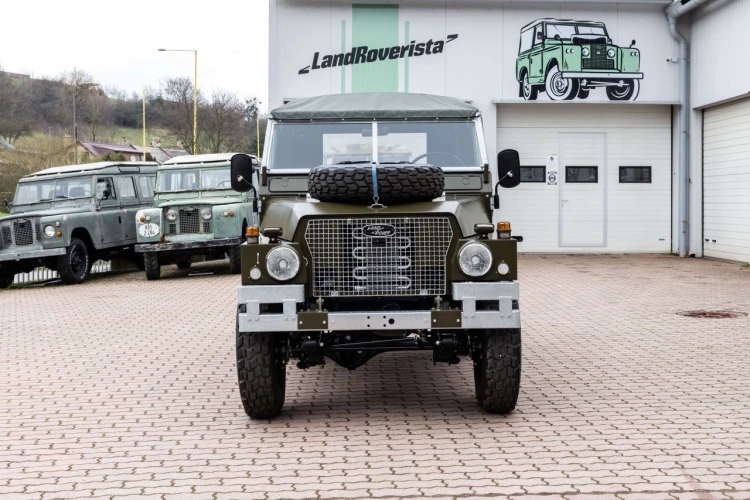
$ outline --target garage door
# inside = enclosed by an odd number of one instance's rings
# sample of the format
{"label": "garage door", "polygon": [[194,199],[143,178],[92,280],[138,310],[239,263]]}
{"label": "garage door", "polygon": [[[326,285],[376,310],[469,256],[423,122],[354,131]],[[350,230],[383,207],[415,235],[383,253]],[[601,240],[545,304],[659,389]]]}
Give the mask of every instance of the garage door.
{"label": "garage door", "polygon": [[705,110],[704,115],[703,146],[703,176],[704,226],[703,243],[705,256],[745,262],[750,262],[750,99]]}
{"label": "garage door", "polygon": [[645,105],[510,104],[497,106],[497,151],[509,148],[519,150],[522,167],[522,182],[518,188],[501,190],[501,210],[495,214],[497,220],[511,220],[514,234],[525,236],[518,250],[526,252],[670,252],[671,241],[671,111],[669,106]]}

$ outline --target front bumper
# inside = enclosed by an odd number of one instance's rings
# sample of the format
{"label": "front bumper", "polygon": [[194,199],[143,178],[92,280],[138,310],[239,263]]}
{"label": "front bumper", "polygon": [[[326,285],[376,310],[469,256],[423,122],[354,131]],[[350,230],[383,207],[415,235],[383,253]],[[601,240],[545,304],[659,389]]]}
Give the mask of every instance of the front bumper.
{"label": "front bumper", "polygon": [[643,73],[602,72],[562,72],[562,78],[576,78],[592,80],[612,80],[614,81],[628,79],[643,79]]}
{"label": "front bumper", "polygon": [[[305,302],[304,285],[239,286],[238,291],[238,303],[245,306],[245,312],[238,313],[239,331],[246,332],[338,331],[363,331],[444,329],[448,330],[497,328],[504,329],[520,328],[520,310],[512,307],[519,299],[519,284],[515,282],[470,283],[452,283],[452,299],[462,302],[461,309],[435,310],[341,312],[313,311],[298,311],[298,304]],[[497,301],[498,310],[477,310],[476,301]],[[282,304],[282,313],[264,313],[261,306],[265,304]]]}
{"label": "front bumper", "polygon": [[139,253],[177,251],[216,247],[233,246],[239,245],[243,242],[243,238],[237,237],[233,238],[226,238],[205,240],[178,242],[171,242],[144,244],[136,244],[135,251]]}
{"label": "front bumper", "polygon": [[19,250],[15,249],[6,253],[0,253],[0,262],[13,261],[17,261],[33,259],[37,259],[63,255],[67,252],[65,248],[57,248],[55,249]]}

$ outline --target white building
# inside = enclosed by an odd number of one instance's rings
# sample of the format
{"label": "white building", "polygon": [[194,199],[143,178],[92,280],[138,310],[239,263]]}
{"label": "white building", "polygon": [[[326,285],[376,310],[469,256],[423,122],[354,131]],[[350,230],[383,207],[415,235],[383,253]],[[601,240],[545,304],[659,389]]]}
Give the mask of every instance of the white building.
{"label": "white building", "polygon": [[[499,218],[513,222],[514,233],[524,235],[523,252],[671,252],[750,262],[750,65],[746,64],[745,28],[750,24],[750,0],[678,0],[667,11],[680,16],[677,29],[688,38],[692,62],[689,74],[689,94],[681,96],[680,45],[670,30],[665,10],[672,0],[402,0],[357,2],[334,0],[270,0],[270,108],[300,97],[344,92],[383,91],[431,93],[459,97],[481,109],[490,158],[506,147],[520,151],[525,181],[515,190],[504,190]],[[683,134],[680,120],[681,98],[688,98],[689,134]],[[680,136],[689,150],[680,169]],[[681,181],[689,193],[681,197]]]}

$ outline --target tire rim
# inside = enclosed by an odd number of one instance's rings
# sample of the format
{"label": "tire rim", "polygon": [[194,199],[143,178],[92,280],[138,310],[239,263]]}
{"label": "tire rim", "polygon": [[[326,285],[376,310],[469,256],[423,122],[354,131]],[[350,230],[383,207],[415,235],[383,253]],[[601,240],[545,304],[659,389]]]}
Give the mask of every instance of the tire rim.
{"label": "tire rim", "polygon": [[554,74],[551,80],[552,85],[552,89],[553,94],[560,97],[564,96],[567,91],[569,87],[569,81],[561,76],[559,72]]}
{"label": "tire rim", "polygon": [[525,74],[524,76],[523,83],[523,87],[524,97],[528,99],[529,96],[530,98],[531,90],[531,86],[529,82],[528,75],[529,74]]}
{"label": "tire rim", "polygon": [[622,99],[626,98],[631,89],[631,84],[623,84],[622,88],[616,87],[610,87],[612,95],[618,99]]}
{"label": "tire rim", "polygon": [[71,269],[75,275],[80,275],[81,271],[85,266],[84,259],[79,249],[74,249],[71,253],[70,263]]}

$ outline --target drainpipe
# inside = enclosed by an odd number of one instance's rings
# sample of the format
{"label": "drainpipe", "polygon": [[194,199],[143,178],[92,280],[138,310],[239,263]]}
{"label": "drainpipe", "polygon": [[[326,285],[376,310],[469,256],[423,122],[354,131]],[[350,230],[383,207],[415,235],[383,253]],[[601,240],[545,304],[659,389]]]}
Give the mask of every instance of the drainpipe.
{"label": "drainpipe", "polygon": [[689,157],[689,132],[690,114],[688,41],[677,29],[678,18],[710,0],[676,0],[665,9],[671,35],[678,41],[680,49],[679,60],[679,99],[680,107],[679,111],[678,182],[678,252],[680,257],[687,257],[689,250],[689,190],[690,180]]}

